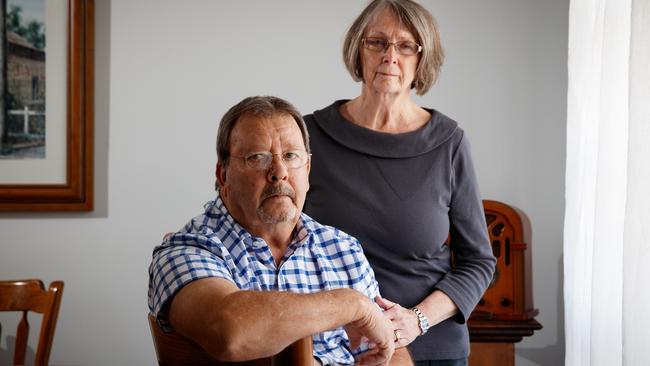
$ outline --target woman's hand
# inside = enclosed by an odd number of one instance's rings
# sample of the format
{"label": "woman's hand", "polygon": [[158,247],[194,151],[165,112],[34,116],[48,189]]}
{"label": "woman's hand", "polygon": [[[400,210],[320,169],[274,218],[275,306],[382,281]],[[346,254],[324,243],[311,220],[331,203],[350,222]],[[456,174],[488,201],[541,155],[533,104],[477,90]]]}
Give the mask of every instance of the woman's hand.
{"label": "woman's hand", "polygon": [[377,296],[374,301],[384,310],[384,314],[392,323],[395,330],[395,336],[400,338],[396,339],[395,346],[397,348],[403,347],[409,344],[419,336],[421,332],[417,315],[411,310],[405,308],[398,304]]}

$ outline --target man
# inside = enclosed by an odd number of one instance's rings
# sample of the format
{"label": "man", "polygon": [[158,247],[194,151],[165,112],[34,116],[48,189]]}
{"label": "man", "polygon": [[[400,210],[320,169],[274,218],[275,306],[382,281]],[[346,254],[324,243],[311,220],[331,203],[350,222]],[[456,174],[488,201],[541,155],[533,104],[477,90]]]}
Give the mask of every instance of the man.
{"label": "man", "polygon": [[[309,185],[310,158],[308,136],[300,113],[289,102],[273,97],[253,97],[245,99],[230,109],[221,120],[217,141],[218,159],[216,170],[218,197],[206,205],[204,213],[190,221],[182,230],[167,237],[161,246],[155,248],[150,268],[149,305],[163,327],[171,328],[198,343],[216,358],[225,361],[240,361],[273,355],[300,338],[314,334],[314,356],[322,364],[351,364],[355,362],[372,365],[411,364],[406,349],[399,349],[391,360],[399,334],[371,300],[379,295],[377,283],[357,240],[336,229],[320,225],[301,212]],[[357,351],[360,343],[367,345]]]}

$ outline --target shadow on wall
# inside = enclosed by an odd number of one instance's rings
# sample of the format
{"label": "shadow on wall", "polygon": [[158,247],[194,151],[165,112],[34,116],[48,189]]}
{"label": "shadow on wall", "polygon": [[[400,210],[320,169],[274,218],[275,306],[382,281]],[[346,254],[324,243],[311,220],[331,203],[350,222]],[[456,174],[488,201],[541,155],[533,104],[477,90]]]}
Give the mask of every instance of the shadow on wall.
{"label": "shadow on wall", "polygon": [[556,342],[545,347],[537,348],[517,348],[516,353],[517,355],[538,365],[549,365],[564,364],[565,348],[564,342],[560,342],[564,337],[563,328],[564,330],[564,313],[563,290],[563,255],[561,255],[559,260],[558,269],[557,269],[560,274],[557,287],[558,291],[556,298],[557,300],[557,308]]}
{"label": "shadow on wall", "polygon": [[[13,363],[14,351],[16,342],[16,338],[12,336],[7,336],[6,339],[7,349],[0,347],[0,365],[12,365]],[[25,361],[25,364],[33,364],[34,359],[35,355],[35,350],[28,346],[27,345]],[[1,332],[2,330],[0,326],[0,341],[1,339]]]}

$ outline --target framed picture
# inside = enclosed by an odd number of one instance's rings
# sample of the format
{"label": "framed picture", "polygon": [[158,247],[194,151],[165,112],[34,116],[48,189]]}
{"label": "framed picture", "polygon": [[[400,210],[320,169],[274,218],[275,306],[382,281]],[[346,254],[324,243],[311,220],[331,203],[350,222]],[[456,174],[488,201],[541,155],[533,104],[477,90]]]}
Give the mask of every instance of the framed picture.
{"label": "framed picture", "polygon": [[93,111],[94,79],[94,0],[1,0],[0,37],[4,42],[0,52],[0,90],[3,96],[0,100],[0,211],[89,211],[93,209]]}

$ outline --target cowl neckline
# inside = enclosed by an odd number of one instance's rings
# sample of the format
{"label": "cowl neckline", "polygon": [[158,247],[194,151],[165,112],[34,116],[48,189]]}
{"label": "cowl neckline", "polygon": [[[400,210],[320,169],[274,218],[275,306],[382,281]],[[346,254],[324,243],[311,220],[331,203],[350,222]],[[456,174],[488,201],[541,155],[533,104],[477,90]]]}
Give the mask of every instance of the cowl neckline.
{"label": "cowl neckline", "polygon": [[360,126],[344,118],[340,112],[340,107],[349,100],[337,100],[331,105],[313,113],[314,120],[323,131],[333,139],[344,146],[362,153],[383,158],[406,158],[418,156],[429,152],[442,144],[452,136],[458,127],[457,123],[436,110],[424,108],[431,114],[431,119],[424,125],[418,129],[403,133],[389,133],[377,131]]}

